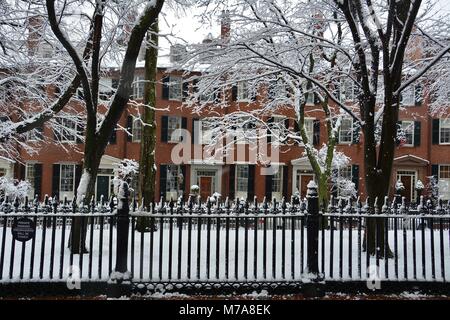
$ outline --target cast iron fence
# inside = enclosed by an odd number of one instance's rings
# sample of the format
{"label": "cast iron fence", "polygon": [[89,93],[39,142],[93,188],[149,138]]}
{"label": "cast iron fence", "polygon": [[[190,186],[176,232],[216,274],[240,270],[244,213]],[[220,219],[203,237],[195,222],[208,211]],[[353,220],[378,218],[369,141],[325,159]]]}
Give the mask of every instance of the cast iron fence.
{"label": "cast iron fence", "polygon": [[[317,279],[334,280],[365,280],[373,276],[373,268],[381,280],[449,281],[450,275],[450,207],[439,202],[435,208],[423,201],[416,209],[410,209],[403,203],[389,203],[386,197],[379,211],[357,201],[332,201],[328,208],[320,210],[315,185],[310,185],[307,199],[300,201],[263,203],[238,201],[195,203],[191,197],[188,202],[175,202],[159,203],[144,211],[133,199],[129,208],[127,195],[123,199],[80,206],[66,202],[60,204],[47,198],[42,204],[6,200],[0,206],[0,282],[23,281],[64,281],[76,272],[82,281],[107,281],[113,274],[115,278],[130,277],[133,283],[155,286],[161,283],[172,285],[211,283],[217,285],[234,283],[279,282],[298,283]],[[369,221],[383,221],[374,232],[375,237],[381,237],[390,245],[377,249],[374,255],[366,254],[364,243],[368,236],[364,229]],[[81,232],[85,237],[81,247],[86,246],[87,252],[83,254],[73,253],[67,245],[74,217],[81,219]],[[16,239],[12,232],[18,221],[24,218],[32,221],[31,239],[23,242]],[[149,232],[140,232],[136,229],[138,220],[145,223]]]}

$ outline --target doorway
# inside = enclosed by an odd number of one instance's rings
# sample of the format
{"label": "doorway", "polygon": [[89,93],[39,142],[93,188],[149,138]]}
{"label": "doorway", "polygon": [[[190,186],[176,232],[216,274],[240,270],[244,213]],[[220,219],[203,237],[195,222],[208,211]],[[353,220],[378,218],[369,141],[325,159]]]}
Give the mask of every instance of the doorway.
{"label": "doorway", "polygon": [[417,172],[415,171],[397,171],[397,181],[400,180],[405,188],[403,192],[403,196],[404,196],[407,203],[410,203],[416,201],[415,187]]}
{"label": "doorway", "polygon": [[301,198],[305,198],[307,193],[307,187],[308,183],[312,180],[314,180],[314,175],[310,173],[298,173],[297,176],[297,190],[299,190]]}
{"label": "doorway", "polygon": [[202,201],[206,201],[208,197],[212,194],[212,177],[202,176],[200,178],[199,176],[200,184],[200,196]]}
{"label": "doorway", "polygon": [[99,202],[103,194],[103,198],[106,202],[109,198],[110,181],[110,177],[108,176],[100,176],[102,175],[98,176],[97,177],[96,198]]}

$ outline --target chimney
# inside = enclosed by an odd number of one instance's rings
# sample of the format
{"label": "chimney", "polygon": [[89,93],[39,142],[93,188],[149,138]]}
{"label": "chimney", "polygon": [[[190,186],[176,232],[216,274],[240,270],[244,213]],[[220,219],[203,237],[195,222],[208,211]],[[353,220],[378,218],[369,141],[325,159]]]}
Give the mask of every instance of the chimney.
{"label": "chimney", "polygon": [[28,18],[28,25],[27,29],[28,29],[27,43],[28,53],[30,56],[34,56],[39,50],[39,47],[41,40],[42,35],[43,19],[41,16],[33,16]]}
{"label": "chimney", "polygon": [[231,23],[230,19],[229,10],[222,10],[222,13],[220,18],[221,24],[221,40],[225,43],[229,42],[230,38]]}

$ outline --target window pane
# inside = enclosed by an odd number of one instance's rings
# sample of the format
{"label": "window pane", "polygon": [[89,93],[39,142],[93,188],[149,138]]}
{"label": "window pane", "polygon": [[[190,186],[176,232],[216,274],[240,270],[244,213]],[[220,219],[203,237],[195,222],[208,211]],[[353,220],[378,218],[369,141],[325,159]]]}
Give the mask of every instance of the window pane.
{"label": "window pane", "polygon": [[61,165],[60,186],[60,191],[70,192],[74,190],[74,165],[63,165],[65,164]]}
{"label": "window pane", "polygon": [[237,165],[236,168],[237,172],[236,176],[237,180],[237,188],[236,186],[237,191],[242,192],[247,192],[248,188],[248,166],[246,165]]}
{"label": "window pane", "polygon": [[181,141],[181,134],[174,132],[178,129],[181,129],[181,117],[168,116],[168,138],[169,142],[177,142]]}
{"label": "window pane", "polygon": [[342,119],[341,124],[339,131],[339,143],[347,143],[352,142],[352,137],[353,129],[352,127],[353,123],[352,119]]}
{"label": "window pane", "polygon": [[169,99],[172,100],[181,100],[182,96],[182,77],[170,76],[169,85]]}
{"label": "window pane", "polygon": [[133,124],[132,131],[132,141],[135,142],[140,142],[142,137],[142,123],[140,119],[136,119]]}
{"label": "window pane", "polygon": [[440,122],[440,143],[450,143],[450,119],[441,119]]}
{"label": "window pane", "polygon": [[405,145],[413,145],[414,143],[414,122],[412,121],[402,121],[402,128],[405,135]]}

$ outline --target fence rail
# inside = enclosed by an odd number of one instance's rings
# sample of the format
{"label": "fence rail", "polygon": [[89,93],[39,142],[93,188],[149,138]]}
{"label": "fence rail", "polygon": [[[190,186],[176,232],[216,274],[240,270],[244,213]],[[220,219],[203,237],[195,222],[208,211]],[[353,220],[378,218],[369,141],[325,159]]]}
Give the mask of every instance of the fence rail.
{"label": "fence rail", "polygon": [[[65,202],[61,204],[47,199],[42,203],[3,202],[0,206],[0,282],[21,281],[63,281],[76,270],[82,280],[108,280],[113,272],[123,273],[130,271],[134,283],[198,283],[205,282],[224,283],[289,281],[294,282],[312,278],[345,280],[365,280],[371,277],[373,267],[381,280],[449,281],[450,277],[450,207],[439,202],[435,208],[423,201],[414,210],[401,203],[388,203],[387,199],[378,211],[364,203],[347,201],[332,202],[326,209],[319,210],[315,187],[311,186],[307,200],[286,202],[219,202],[195,203],[192,198],[187,203],[179,202],[159,203],[145,211],[133,200],[130,208],[127,198],[79,206]],[[75,219],[80,219],[86,253],[71,252],[68,242]],[[32,220],[33,236],[29,241],[22,242],[15,239],[13,231],[18,219]],[[379,248],[372,254],[368,254],[364,244],[371,242],[367,228],[371,223],[375,226],[374,237],[389,244]],[[142,222],[147,227],[146,232],[139,232],[139,226]]]}

